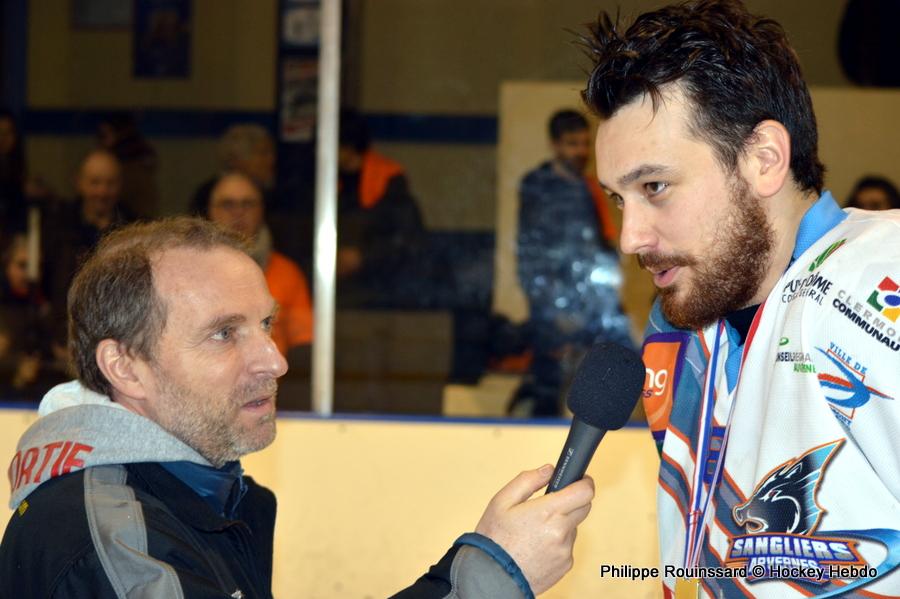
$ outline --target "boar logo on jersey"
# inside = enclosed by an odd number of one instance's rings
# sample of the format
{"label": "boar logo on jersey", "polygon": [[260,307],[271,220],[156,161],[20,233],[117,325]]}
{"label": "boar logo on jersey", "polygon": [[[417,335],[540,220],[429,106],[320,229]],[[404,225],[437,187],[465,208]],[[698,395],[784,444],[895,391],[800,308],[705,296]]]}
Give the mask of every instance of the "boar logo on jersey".
{"label": "boar logo on jersey", "polygon": [[767,533],[788,533],[800,535],[808,535],[815,531],[824,510],[818,506],[815,496],[821,481],[826,466],[844,441],[840,440],[809,450],[798,458],[793,458],[778,466],[761,481],[747,501],[734,507],[732,516],[739,526],[743,526],[747,534]]}

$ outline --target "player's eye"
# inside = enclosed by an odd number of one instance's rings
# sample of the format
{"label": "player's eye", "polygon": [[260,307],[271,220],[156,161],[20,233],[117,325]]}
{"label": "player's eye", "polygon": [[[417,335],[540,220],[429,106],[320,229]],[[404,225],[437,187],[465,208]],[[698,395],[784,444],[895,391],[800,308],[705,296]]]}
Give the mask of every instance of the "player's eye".
{"label": "player's eye", "polygon": [[658,195],[663,192],[668,188],[669,184],[664,182],[653,181],[644,184],[644,187],[648,195],[652,197]]}

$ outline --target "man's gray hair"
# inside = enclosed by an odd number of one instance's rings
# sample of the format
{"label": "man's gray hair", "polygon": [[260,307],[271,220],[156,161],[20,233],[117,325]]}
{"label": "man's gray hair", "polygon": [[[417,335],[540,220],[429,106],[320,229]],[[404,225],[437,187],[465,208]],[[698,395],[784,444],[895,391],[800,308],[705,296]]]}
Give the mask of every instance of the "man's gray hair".
{"label": "man's gray hair", "polygon": [[137,223],[119,229],[104,237],[76,275],[68,292],[69,347],[74,369],[80,382],[87,388],[111,397],[112,387],[98,366],[95,355],[99,343],[105,339],[112,339],[121,343],[128,353],[149,360],[153,358],[158,340],[165,326],[167,311],[166,301],[157,294],[154,284],[152,260],[162,252],[178,248],[209,250],[219,247],[228,247],[246,253],[247,241],[237,234],[201,218],[176,217],[145,223]]}

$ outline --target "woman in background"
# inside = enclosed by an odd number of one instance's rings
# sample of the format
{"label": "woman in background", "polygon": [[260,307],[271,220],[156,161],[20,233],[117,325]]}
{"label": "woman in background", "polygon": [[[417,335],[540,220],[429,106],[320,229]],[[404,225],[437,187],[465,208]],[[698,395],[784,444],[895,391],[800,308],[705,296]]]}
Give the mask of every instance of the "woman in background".
{"label": "woman in background", "polygon": [[893,183],[886,178],[878,176],[867,176],[862,178],[857,182],[846,203],[846,207],[852,207],[867,210],[884,210],[900,208],[900,193]]}

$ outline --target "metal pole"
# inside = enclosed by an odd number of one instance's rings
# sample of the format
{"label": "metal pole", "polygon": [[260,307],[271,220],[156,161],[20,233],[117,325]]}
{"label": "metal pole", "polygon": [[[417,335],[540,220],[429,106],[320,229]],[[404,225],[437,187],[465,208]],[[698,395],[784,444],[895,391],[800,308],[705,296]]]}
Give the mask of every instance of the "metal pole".
{"label": "metal pole", "polygon": [[336,249],[338,126],[339,121],[340,87],[341,0],[321,0],[320,53],[318,95],[314,268],[314,339],[312,355],[312,404],[315,412],[325,417],[333,412],[334,372],[334,335],[336,272]]}
{"label": "metal pole", "polygon": [[35,201],[29,201],[28,209],[27,232],[27,242],[28,258],[26,270],[26,275],[28,282],[36,288],[37,284],[40,282],[41,244],[41,214],[40,209]]}

